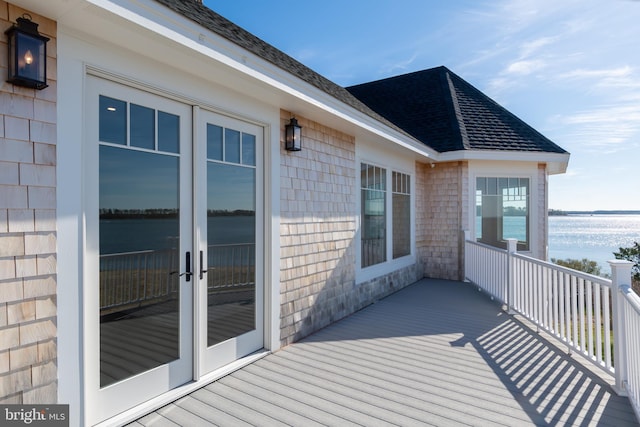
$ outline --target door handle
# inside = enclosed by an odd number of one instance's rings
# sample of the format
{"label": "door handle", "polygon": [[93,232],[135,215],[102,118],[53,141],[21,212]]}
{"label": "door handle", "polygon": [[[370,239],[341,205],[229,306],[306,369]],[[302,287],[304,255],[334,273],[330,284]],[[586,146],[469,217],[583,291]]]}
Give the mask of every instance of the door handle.
{"label": "door handle", "polygon": [[200,267],[200,280],[202,280],[202,275],[207,272],[206,271],[203,267],[202,269],[202,251],[200,251],[200,264],[197,265]]}
{"label": "door handle", "polygon": [[186,277],[186,281],[189,282],[193,273],[191,271],[191,252],[187,250],[186,255],[186,260],[185,258],[186,266],[186,272],[185,272],[179,275],[181,276],[185,275]]}
{"label": "door handle", "polygon": [[200,280],[202,280],[205,273],[207,273],[207,271],[208,270],[204,269],[203,260],[203,253],[202,249],[199,253],[199,266],[200,270],[199,275]]}
{"label": "door handle", "polygon": [[180,277],[182,276],[186,276],[186,281],[188,282],[190,281],[193,274],[191,271],[191,254],[188,250],[186,253],[186,270],[184,273],[178,274],[178,272],[179,271],[172,271],[168,274],[172,275],[176,274]]}

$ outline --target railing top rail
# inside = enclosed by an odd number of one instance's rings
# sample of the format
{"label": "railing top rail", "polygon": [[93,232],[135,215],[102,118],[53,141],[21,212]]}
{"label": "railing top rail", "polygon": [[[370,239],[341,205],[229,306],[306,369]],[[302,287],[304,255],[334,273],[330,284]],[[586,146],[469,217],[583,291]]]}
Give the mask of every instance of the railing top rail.
{"label": "railing top rail", "polygon": [[156,250],[143,250],[141,251],[121,252],[117,253],[105,254],[101,254],[100,257],[101,258],[107,257],[124,256],[147,254],[151,253],[159,252],[161,251]]}
{"label": "railing top rail", "polygon": [[[550,262],[541,260],[516,252],[512,255],[537,265],[548,267],[589,281],[598,283],[611,288],[612,284],[611,280],[599,276],[593,275],[575,270]],[[466,240],[467,243],[497,252],[507,253],[508,251],[505,249],[498,248],[472,240]]]}
{"label": "railing top rail", "polygon": [[484,248],[492,251],[499,252],[507,253],[507,249],[498,248],[490,245],[475,241],[471,240],[466,240],[466,244],[467,243]]}
{"label": "railing top rail", "polygon": [[209,247],[225,247],[244,246],[255,245],[255,243],[251,242],[247,242],[249,243],[244,243],[224,244],[213,244],[207,246]]}
{"label": "railing top rail", "polygon": [[541,260],[528,256],[518,253],[514,253],[513,256],[527,261],[537,265],[548,267],[558,271],[560,271],[582,279],[601,284],[610,288],[612,287],[612,281],[608,279],[569,268],[553,263],[546,261]]}
{"label": "railing top rail", "polygon": [[640,296],[637,295],[629,285],[620,286],[619,290],[623,295],[626,301],[628,302],[638,315],[640,315]]}

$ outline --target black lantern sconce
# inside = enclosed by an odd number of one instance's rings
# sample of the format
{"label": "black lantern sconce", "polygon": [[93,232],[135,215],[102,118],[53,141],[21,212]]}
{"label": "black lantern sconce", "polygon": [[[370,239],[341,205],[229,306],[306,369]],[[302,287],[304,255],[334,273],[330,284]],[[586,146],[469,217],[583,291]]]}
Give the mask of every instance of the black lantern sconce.
{"label": "black lantern sconce", "polygon": [[8,77],[7,81],[15,85],[33,88],[40,90],[47,87],[46,76],[46,44],[50,39],[39,34],[38,29],[38,24],[31,21],[31,16],[24,14],[23,17],[17,18],[17,23],[7,30],[9,59],[8,66]]}
{"label": "black lantern sconce", "polygon": [[285,126],[285,149],[289,151],[301,151],[301,127],[295,118],[291,118],[289,124]]}

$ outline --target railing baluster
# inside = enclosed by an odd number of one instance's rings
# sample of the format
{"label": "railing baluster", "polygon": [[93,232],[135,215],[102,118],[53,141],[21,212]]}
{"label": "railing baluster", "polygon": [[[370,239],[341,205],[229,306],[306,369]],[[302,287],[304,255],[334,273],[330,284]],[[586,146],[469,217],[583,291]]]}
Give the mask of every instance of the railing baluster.
{"label": "railing baluster", "polygon": [[565,280],[566,278],[566,274],[562,272],[558,272],[558,281],[559,279],[558,288],[558,300],[559,322],[559,329],[561,340],[565,337],[566,332],[565,323],[565,292],[566,284]]}
{"label": "railing baluster", "polygon": [[540,266],[542,271],[543,289],[543,298],[542,305],[544,313],[544,326],[547,330],[552,329],[552,321],[550,313],[550,297],[551,293],[550,288],[551,285],[550,280],[550,270],[545,266]]}
{"label": "railing baluster", "polygon": [[553,270],[552,274],[553,288],[552,292],[553,310],[553,330],[556,336],[558,335],[559,327],[559,302],[560,304],[559,295],[559,283],[558,283],[560,275],[557,270]]}
{"label": "railing baluster", "polygon": [[594,325],[593,320],[593,300],[592,296],[593,288],[593,283],[590,281],[586,281],[586,307],[587,321],[586,319],[587,327],[587,354],[591,356],[595,355],[594,350],[594,329],[599,329],[599,325]]}
{"label": "railing baluster", "polygon": [[580,342],[578,334],[578,324],[580,320],[578,317],[578,304],[579,306],[578,297],[578,278],[571,276],[571,322],[573,326],[573,344],[576,348],[576,349],[580,350]]}
{"label": "railing baluster", "polygon": [[578,302],[579,324],[580,350],[584,353],[586,349],[585,318],[584,284],[584,280],[580,278],[578,280]]}
{"label": "railing baluster", "polygon": [[612,367],[611,342],[611,329],[610,306],[610,295],[611,291],[609,287],[608,289],[604,289],[603,298],[603,305],[604,317],[603,321],[604,337],[605,365],[608,368]]}

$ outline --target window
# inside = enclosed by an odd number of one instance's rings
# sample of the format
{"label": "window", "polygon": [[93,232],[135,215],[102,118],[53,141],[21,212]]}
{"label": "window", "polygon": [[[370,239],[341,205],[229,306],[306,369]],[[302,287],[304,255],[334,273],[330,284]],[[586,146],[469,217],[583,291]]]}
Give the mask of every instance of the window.
{"label": "window", "polygon": [[361,242],[362,268],[366,267],[384,262],[386,258],[386,171],[385,169],[363,163],[361,166],[361,187],[362,215],[362,233]]}
{"label": "window", "polygon": [[476,182],[476,240],[492,246],[506,248],[506,238],[518,238],[518,250],[529,250],[529,178],[521,178],[477,177]]}
{"label": "window", "polygon": [[393,257],[394,259],[411,254],[410,253],[410,176],[399,172],[392,172],[392,193],[393,243]]}
{"label": "window", "polygon": [[[394,171],[387,173],[387,169],[362,162],[361,167],[361,267],[364,268],[388,261],[391,253],[391,259],[397,259],[411,254],[411,179],[410,175]],[[391,190],[389,199],[387,189]]]}

